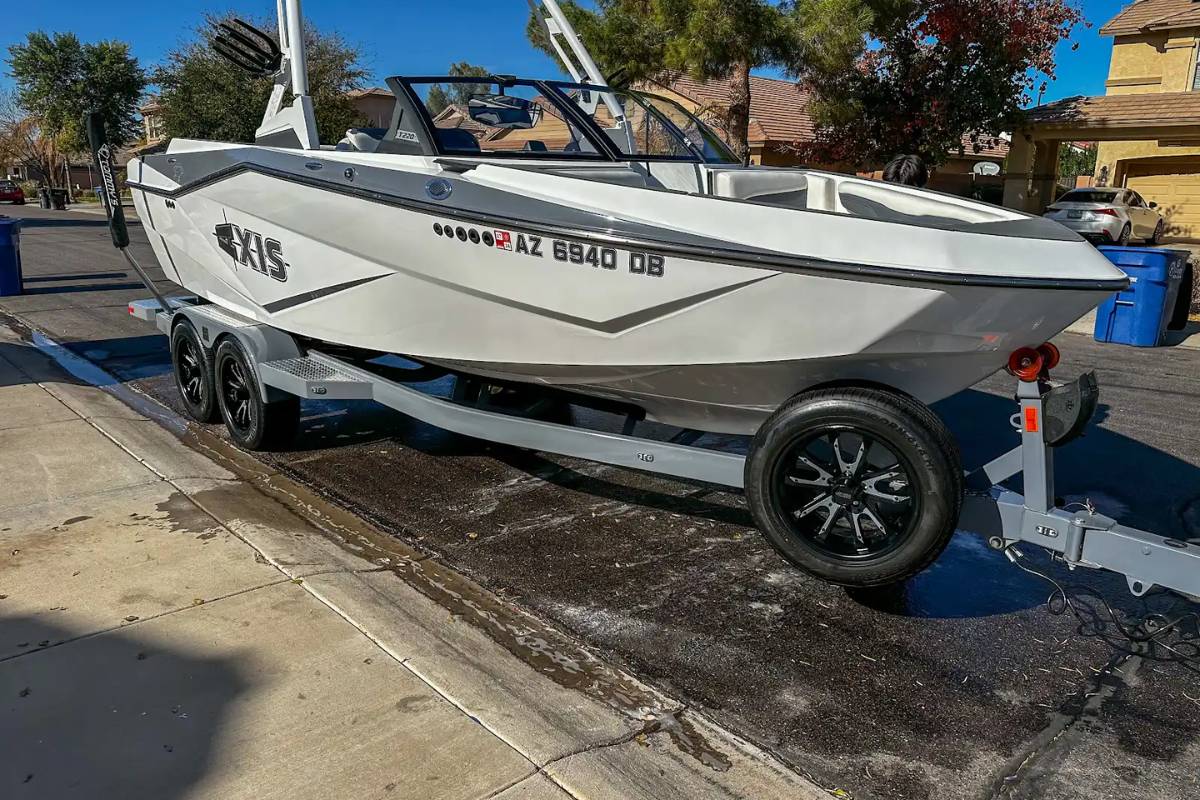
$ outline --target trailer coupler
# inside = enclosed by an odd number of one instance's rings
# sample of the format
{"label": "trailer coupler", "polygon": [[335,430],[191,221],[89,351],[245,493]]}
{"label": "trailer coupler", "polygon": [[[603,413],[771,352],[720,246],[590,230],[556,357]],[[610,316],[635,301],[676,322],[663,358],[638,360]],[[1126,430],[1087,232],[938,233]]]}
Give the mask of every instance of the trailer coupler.
{"label": "trailer coupler", "polygon": [[[1045,549],[1072,569],[1080,567],[1111,570],[1125,576],[1131,593],[1140,597],[1157,585],[1195,598],[1200,596],[1200,544],[1159,535],[1124,525],[1084,504],[1073,510],[1055,507],[1053,449],[1080,435],[1095,409],[1098,392],[1095,376],[1088,372],[1069,384],[1053,385],[1043,379],[1019,382],[1017,396],[1021,411],[1012,420],[1022,438],[1019,446],[968,475],[968,487],[959,528],[985,536],[993,548],[1007,551],[1019,543],[1029,543]],[[1025,496],[998,485],[1019,473],[1024,475]]]}

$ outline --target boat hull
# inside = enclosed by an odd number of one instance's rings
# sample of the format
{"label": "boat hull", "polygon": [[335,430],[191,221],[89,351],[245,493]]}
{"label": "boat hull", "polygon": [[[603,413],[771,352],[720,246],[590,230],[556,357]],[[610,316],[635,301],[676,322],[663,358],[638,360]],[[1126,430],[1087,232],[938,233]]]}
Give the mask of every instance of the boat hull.
{"label": "boat hull", "polygon": [[[1038,285],[994,280],[989,286],[932,275],[773,264],[769,258],[726,258],[730,250],[693,238],[686,248],[635,241],[615,225],[551,229],[506,218],[502,202],[482,213],[448,203],[441,209],[427,195],[402,204],[327,180],[234,169],[195,180],[195,166],[153,184],[141,163],[131,166],[138,210],[164,271],[189,291],[247,317],[309,339],[406,356],[487,377],[549,386],[633,403],[661,422],[715,432],[752,433],[775,408],[800,391],[818,386],[858,383],[890,387],[930,403],[966,388],[1000,368],[1013,348],[1042,343],[1101,301],[1111,291],[1099,285],[1065,285],[1048,292]],[[436,176],[407,173],[399,193],[427,190]],[[827,217],[794,212],[798,240],[806,235],[803,224],[827,225]]]}

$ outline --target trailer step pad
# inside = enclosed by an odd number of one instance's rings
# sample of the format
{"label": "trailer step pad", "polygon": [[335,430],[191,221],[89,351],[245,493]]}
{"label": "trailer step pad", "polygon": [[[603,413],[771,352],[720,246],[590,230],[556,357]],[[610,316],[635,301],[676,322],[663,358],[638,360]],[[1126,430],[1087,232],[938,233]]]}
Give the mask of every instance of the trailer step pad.
{"label": "trailer step pad", "polygon": [[323,360],[310,356],[305,356],[259,363],[260,377],[265,384],[288,392],[303,398],[338,399],[373,399],[372,385],[368,382],[356,379]]}
{"label": "trailer step pad", "polygon": [[[130,301],[127,306],[128,314],[142,321],[151,322],[156,321],[157,315],[163,311],[157,300],[153,298]],[[174,296],[166,298],[169,307],[173,310],[188,305],[194,304],[196,298],[188,296]]]}

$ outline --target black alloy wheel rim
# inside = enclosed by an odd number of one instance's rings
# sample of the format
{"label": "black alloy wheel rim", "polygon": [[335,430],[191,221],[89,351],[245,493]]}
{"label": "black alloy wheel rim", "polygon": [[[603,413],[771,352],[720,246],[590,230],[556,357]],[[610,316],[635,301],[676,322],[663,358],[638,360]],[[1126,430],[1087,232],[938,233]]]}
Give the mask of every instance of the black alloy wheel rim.
{"label": "black alloy wheel rim", "polygon": [[204,374],[201,364],[201,357],[194,342],[185,337],[180,339],[178,347],[176,369],[180,392],[189,403],[194,406],[199,406],[203,404],[205,395]]}
{"label": "black alloy wheel rim", "polygon": [[221,372],[221,387],[229,424],[236,429],[239,434],[246,435],[254,426],[254,414],[250,388],[243,366],[231,357],[223,361]]}
{"label": "black alloy wheel rim", "polygon": [[876,435],[850,425],[822,428],[799,437],[785,450],[774,469],[772,502],[777,515],[805,546],[833,559],[854,562],[880,558],[901,546],[911,535],[920,514],[920,494],[912,466]]}

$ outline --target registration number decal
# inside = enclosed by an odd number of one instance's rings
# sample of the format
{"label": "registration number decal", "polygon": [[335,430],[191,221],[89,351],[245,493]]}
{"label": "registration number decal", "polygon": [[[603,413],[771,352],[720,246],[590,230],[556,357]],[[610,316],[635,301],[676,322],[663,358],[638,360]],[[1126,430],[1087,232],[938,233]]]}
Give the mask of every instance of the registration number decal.
{"label": "registration number decal", "polygon": [[432,227],[435,234],[464,243],[480,245],[527,257],[542,258],[565,264],[615,272],[622,271],[634,275],[658,278],[665,277],[667,259],[660,254],[638,251],[629,251],[607,246],[591,244],[579,241],[544,237],[498,229],[480,229],[437,223]]}
{"label": "registration number decal", "polygon": [[[550,239],[549,249],[552,257],[555,261],[607,270],[617,270],[623,265],[630,274],[652,277],[664,277],[666,261],[661,255],[636,251],[622,251],[612,247],[592,245],[570,240]],[[521,252],[520,239],[525,238],[523,234],[517,234],[517,252]],[[530,237],[540,243],[538,237]]]}

